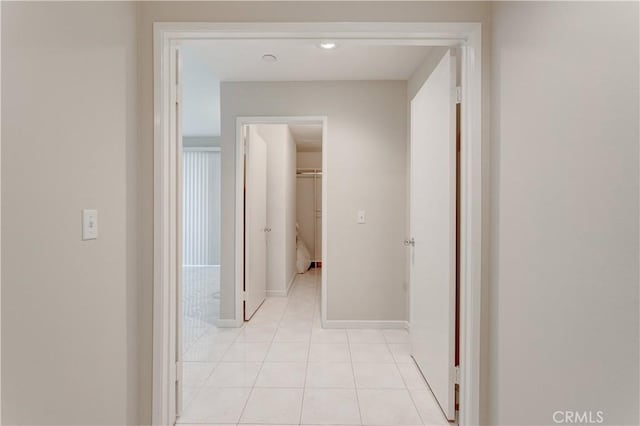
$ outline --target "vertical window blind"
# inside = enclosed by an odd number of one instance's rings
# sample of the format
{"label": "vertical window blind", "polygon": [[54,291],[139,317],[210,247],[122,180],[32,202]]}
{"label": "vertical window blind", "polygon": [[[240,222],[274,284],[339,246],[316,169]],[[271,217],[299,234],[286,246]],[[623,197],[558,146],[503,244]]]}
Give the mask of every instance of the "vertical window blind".
{"label": "vertical window blind", "polygon": [[220,202],[221,184],[221,159],[219,150],[184,150],[183,158],[183,265],[220,265],[220,226],[221,206]]}

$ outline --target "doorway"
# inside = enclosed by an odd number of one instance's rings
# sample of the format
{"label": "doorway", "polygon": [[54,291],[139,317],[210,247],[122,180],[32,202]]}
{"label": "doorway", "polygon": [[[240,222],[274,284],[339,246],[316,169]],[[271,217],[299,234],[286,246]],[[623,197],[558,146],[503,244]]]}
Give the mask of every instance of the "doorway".
{"label": "doorway", "polygon": [[[172,57],[175,47],[172,40],[192,38],[195,30],[199,37],[215,39],[251,37],[266,38],[272,37],[277,33],[278,37],[304,38],[309,36],[339,40],[348,32],[348,39],[359,38],[371,42],[373,33],[376,41],[419,43],[442,46],[461,45],[464,49],[462,110],[463,118],[461,189],[463,212],[461,216],[461,328],[460,369],[461,409],[460,424],[471,424],[477,422],[478,394],[478,372],[480,277],[480,186],[481,182],[480,109],[480,24],[380,24],[362,23],[358,24],[257,24],[253,27],[247,24],[156,24],[156,94],[157,189],[156,206],[156,257],[154,320],[154,378],[154,422],[160,423],[174,417],[171,387],[173,372],[171,317],[173,278],[171,267],[173,255],[172,246],[176,229],[171,219],[172,199],[171,186],[176,182],[172,174],[175,157],[172,142],[172,108],[167,108],[171,103],[171,84],[175,62]],[[326,319],[326,303],[323,307],[323,319]],[[323,301],[326,296],[326,285],[323,285]],[[236,244],[236,259],[239,253]],[[326,240],[323,249],[326,253]]]}
{"label": "doorway", "polygon": [[302,263],[298,267],[298,273],[307,269],[307,251],[309,267],[317,269],[322,268],[322,180],[323,172],[322,149],[322,123],[311,124],[297,124],[289,126],[296,142],[296,200],[297,244],[300,248],[298,252],[300,253],[299,259]]}
{"label": "doorway", "polygon": [[[220,304],[220,197],[221,162],[219,147],[195,146],[188,146],[183,148],[183,248],[182,283],[183,317],[182,348],[183,354],[187,354],[194,344],[214,326],[219,318]],[[182,140],[189,144],[191,138],[187,137]]]}
{"label": "doorway", "polygon": [[[319,269],[323,263],[323,243],[326,239],[327,217],[323,181],[326,172],[323,154],[327,141],[325,137],[327,121],[325,117],[302,117],[250,117],[237,119],[237,151],[236,173],[242,184],[242,188],[236,188],[236,211],[243,212],[244,218],[236,229],[236,248],[243,256],[236,256],[236,290],[240,304],[235,312],[242,315],[242,321],[250,321],[268,296],[287,296],[298,274],[305,274],[311,269]],[[324,298],[320,298],[320,311],[324,311]],[[321,294],[325,294],[321,284]]]}

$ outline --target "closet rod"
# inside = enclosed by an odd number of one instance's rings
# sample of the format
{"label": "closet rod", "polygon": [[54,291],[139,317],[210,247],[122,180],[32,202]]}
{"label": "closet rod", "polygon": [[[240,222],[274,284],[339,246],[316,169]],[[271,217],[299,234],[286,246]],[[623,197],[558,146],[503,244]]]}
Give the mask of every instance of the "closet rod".
{"label": "closet rod", "polygon": [[296,173],[296,175],[301,176],[322,176],[322,172],[321,170],[317,171],[305,170],[297,170]]}

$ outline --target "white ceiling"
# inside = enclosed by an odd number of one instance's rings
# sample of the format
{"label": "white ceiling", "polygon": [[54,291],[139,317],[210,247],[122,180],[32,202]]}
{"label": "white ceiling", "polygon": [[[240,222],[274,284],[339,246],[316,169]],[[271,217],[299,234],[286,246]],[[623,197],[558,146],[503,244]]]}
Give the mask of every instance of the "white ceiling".
{"label": "white ceiling", "polygon": [[294,139],[295,139],[298,152],[319,152],[322,148],[322,124],[290,124],[289,128]]}
{"label": "white ceiling", "polygon": [[182,99],[183,111],[182,124],[183,136],[220,136],[220,84],[205,61],[195,52],[186,49],[182,52],[182,76],[183,82]]}
{"label": "white ceiling", "polygon": [[[407,80],[421,64],[432,48],[423,46],[372,45],[362,41],[339,41],[336,50],[325,50],[318,47],[319,40],[192,40],[184,42],[181,48],[183,64],[183,136],[220,136],[220,81],[312,81],[335,80]],[[316,142],[306,142],[300,150],[320,150]],[[266,62],[261,57],[266,54],[274,54],[279,59],[275,62]],[[321,137],[321,129],[315,129],[315,137]],[[305,139],[309,140],[311,130],[307,129]]]}
{"label": "white ceiling", "polygon": [[[350,41],[341,41],[335,50],[325,50],[318,47],[319,40],[273,40],[194,40],[185,43],[183,49],[196,55],[204,61],[216,78],[222,81],[311,81],[334,80],[407,80],[423,61],[431,48],[426,46],[414,46],[370,45],[362,42]],[[273,54],[279,59],[275,62],[266,62],[261,57],[266,54]]]}

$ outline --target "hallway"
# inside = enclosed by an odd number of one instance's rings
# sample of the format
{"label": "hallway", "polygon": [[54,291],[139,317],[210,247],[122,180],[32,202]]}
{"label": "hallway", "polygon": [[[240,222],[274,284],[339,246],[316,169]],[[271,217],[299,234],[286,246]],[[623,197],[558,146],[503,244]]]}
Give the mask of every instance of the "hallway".
{"label": "hallway", "polygon": [[240,329],[213,328],[198,340],[185,355],[184,374],[184,410],[178,424],[243,424],[318,425],[322,424],[345,425],[440,425],[447,424],[409,354],[408,333],[404,330],[322,329],[320,322],[320,270],[312,270],[303,275],[298,275],[289,296],[268,298],[252,319]]}

